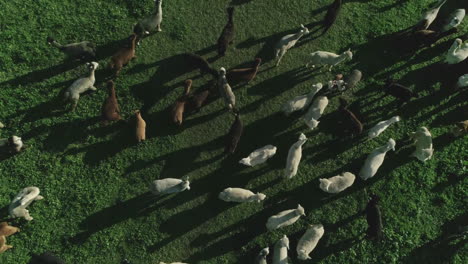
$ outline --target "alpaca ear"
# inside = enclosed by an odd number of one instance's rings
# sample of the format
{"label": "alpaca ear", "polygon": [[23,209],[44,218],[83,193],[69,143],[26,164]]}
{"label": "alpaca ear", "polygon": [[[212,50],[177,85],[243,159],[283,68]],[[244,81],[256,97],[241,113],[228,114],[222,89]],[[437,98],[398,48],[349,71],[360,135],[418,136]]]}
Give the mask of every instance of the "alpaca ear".
{"label": "alpaca ear", "polygon": [[305,29],[305,26],[303,24],[299,25],[302,26],[300,27]]}

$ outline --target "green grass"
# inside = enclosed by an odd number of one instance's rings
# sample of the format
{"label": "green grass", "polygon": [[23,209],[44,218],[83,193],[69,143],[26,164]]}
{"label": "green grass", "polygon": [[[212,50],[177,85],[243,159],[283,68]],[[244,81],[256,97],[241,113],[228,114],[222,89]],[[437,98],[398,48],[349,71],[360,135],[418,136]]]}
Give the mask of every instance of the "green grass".
{"label": "green grass", "polygon": [[[53,252],[70,263],[119,263],[124,257],[137,264],[179,261],[194,263],[250,263],[261,248],[272,245],[285,233],[290,237],[292,262],[297,263],[295,249],[298,240],[309,223],[324,223],[325,235],[307,263],[467,263],[467,247],[463,242],[439,243],[444,235],[466,222],[467,172],[467,138],[453,138],[448,134],[451,123],[466,119],[467,90],[451,93],[427,72],[431,65],[441,60],[454,38],[443,39],[436,45],[407,58],[396,57],[394,52],[382,53],[392,45],[379,37],[413,25],[431,1],[357,1],[346,1],[337,22],[327,34],[318,38],[306,37],[287,53],[279,68],[271,68],[272,46],[283,35],[296,32],[300,24],[311,24],[322,20],[327,0],[268,0],[236,1],[235,21],[237,29],[234,48],[229,49],[226,56],[214,62],[213,66],[230,68],[250,62],[258,55],[265,60],[262,71],[251,84],[234,89],[245,129],[236,153],[230,157],[223,156],[224,138],[234,118],[224,111],[224,103],[219,99],[188,118],[180,129],[169,124],[166,110],[183,91],[182,81],[198,76],[198,72],[182,73],[178,53],[196,52],[207,58],[215,57],[215,43],[226,21],[225,8],[229,1],[211,0],[166,0],[163,4],[162,32],[145,39],[137,51],[137,58],[126,67],[116,81],[117,94],[124,117],[128,119],[134,109],[145,109],[148,139],[144,144],[135,145],[132,124],[117,123],[105,128],[99,125],[100,107],[106,95],[102,79],[109,57],[131,32],[134,22],[152,10],[152,1],[110,0],[52,0],[30,1],[0,1],[0,39],[0,119],[7,127],[0,130],[1,136],[20,135],[30,147],[25,152],[0,162],[0,207],[5,209],[18,191],[27,186],[39,186],[45,199],[30,205],[33,221],[15,220],[11,223],[22,228],[22,232],[7,239],[15,247],[0,256],[1,264],[25,264],[31,253]],[[313,83],[326,81],[339,72],[345,73],[356,67],[363,71],[364,79],[355,95],[347,95],[352,102],[351,109],[359,113],[367,128],[394,115],[400,115],[403,120],[372,141],[341,138],[337,115],[338,99],[332,97],[318,128],[311,133],[296,116],[287,118],[277,113],[284,101],[308,91]],[[100,69],[97,73],[98,92],[81,97],[76,113],[63,112],[58,99],[60,91],[85,72],[85,67],[75,63],[64,63],[63,55],[46,44],[48,34],[63,43],[90,39],[98,45]],[[327,195],[318,188],[318,178],[333,176],[343,171],[358,172],[367,154],[391,137],[397,141],[397,153],[390,152],[376,176],[365,183],[358,179],[351,188],[336,196]],[[362,238],[367,225],[364,217],[359,215],[371,191],[380,195],[386,239],[377,245]],[[319,50],[341,52],[349,48],[355,51],[354,59],[339,66],[331,72],[304,70],[307,53]],[[423,125],[429,127],[434,139],[435,155],[425,163],[409,157],[408,134]],[[161,198],[153,198],[148,193],[148,184],[157,178],[189,176],[192,182],[190,191]],[[392,97],[384,97],[380,87],[390,74],[420,93],[420,98],[400,108]],[[304,146],[302,162],[297,176],[289,181],[280,181],[289,147],[296,140],[301,131],[310,138]],[[217,194],[228,186],[246,188],[265,193],[268,198],[262,203],[230,204],[217,200]],[[307,215],[295,224],[277,231],[267,232],[264,224],[269,216],[282,210],[296,207],[297,203],[304,205]],[[268,163],[254,168],[243,167],[237,162],[253,150],[267,144],[277,145],[279,151]],[[441,11],[441,16],[462,4],[461,0],[452,0]],[[211,81],[208,75],[194,79],[194,87],[200,87]],[[466,21],[460,26],[460,32],[467,33],[468,25]],[[0,219],[8,217],[3,209]]]}

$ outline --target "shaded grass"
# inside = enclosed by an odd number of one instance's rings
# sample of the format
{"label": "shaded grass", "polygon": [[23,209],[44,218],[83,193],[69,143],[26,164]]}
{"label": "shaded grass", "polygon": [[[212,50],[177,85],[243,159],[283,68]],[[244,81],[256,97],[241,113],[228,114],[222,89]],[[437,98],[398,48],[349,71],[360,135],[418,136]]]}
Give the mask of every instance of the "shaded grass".
{"label": "shaded grass", "polygon": [[[0,36],[5,42],[0,48],[0,119],[7,127],[0,131],[3,137],[13,134],[21,135],[30,149],[0,162],[0,218],[6,218],[6,207],[14,195],[23,187],[33,185],[40,187],[45,199],[30,206],[33,222],[12,221],[23,230],[8,240],[15,248],[0,256],[0,263],[26,263],[31,253],[53,252],[71,263],[119,263],[124,257],[135,263],[182,261],[193,263],[249,263],[264,246],[271,246],[285,233],[291,238],[291,259],[296,260],[295,245],[309,223],[324,223],[326,233],[308,263],[416,263],[440,256],[440,262],[466,263],[466,247],[462,241],[444,241],[449,225],[461,225],[466,207],[466,138],[453,138],[448,133],[453,122],[466,119],[466,90],[452,92],[438,64],[454,36],[408,56],[399,56],[397,50],[392,49],[391,34],[415,23],[430,1],[346,1],[335,25],[323,36],[309,35],[286,54],[279,68],[273,67],[273,45],[283,36],[297,31],[300,23],[316,30],[331,1],[232,0],[164,1],[163,31],[145,39],[137,50],[137,58],[126,67],[116,81],[116,91],[125,121],[105,127],[99,125],[100,106],[105,97],[104,81],[108,59],[128,36],[138,18],[151,11],[152,1],[113,0],[109,1],[70,0],[60,1],[13,1],[1,1]],[[265,61],[256,79],[249,84],[234,89],[245,127],[237,152],[229,157],[223,156],[224,138],[232,121],[221,100],[213,100],[198,113],[189,116],[180,129],[169,124],[168,108],[182,92],[184,79],[193,78],[195,87],[208,87],[212,78],[187,69],[178,54],[194,52],[208,59],[215,68],[248,65],[256,56]],[[398,114],[404,119],[370,142],[342,136],[339,122],[337,97],[329,96],[330,101],[317,131],[308,131],[297,113],[287,118],[278,112],[284,101],[308,91],[312,83],[329,81],[335,74],[350,72],[355,67],[365,74],[355,93],[347,93],[353,110],[364,121],[366,130],[379,121]],[[98,92],[82,95],[76,113],[64,112],[59,93],[86,71],[80,63],[67,61],[59,51],[47,45],[45,40],[50,34],[63,43],[86,40],[97,43],[100,67],[96,73]],[[390,152],[375,178],[365,182],[358,180],[351,188],[335,196],[323,193],[318,187],[318,178],[330,177],[347,170],[357,174],[367,154],[387,141],[390,136],[397,141],[397,153]],[[385,238],[380,245],[362,239],[367,224],[361,214],[370,191],[381,195]],[[304,68],[308,53],[318,50],[341,52],[349,48],[355,52],[354,59],[336,67],[331,73],[324,69],[310,70]],[[428,126],[433,135],[435,152],[433,159],[423,164],[407,156],[412,152],[407,135],[422,125]],[[148,184],[157,178],[190,176],[192,190],[158,199],[148,194]],[[307,216],[294,225],[275,232],[267,232],[264,225],[268,216],[285,209],[294,208],[298,202],[305,207]],[[217,58],[214,45],[225,22],[225,7],[229,4],[235,5],[236,39],[224,58]],[[228,204],[217,200],[217,194],[228,186],[246,188],[265,193],[268,198],[261,204]],[[298,176],[289,181],[281,181],[288,149],[302,131],[308,136]],[[419,98],[401,106],[380,90],[389,74],[419,93]],[[244,168],[237,162],[253,150],[267,144],[278,146],[278,153],[266,164],[253,168]],[[147,123],[148,141],[137,145],[133,139],[132,112],[140,108]],[[460,5],[461,1],[449,1],[441,12],[441,17]],[[460,33],[466,33],[467,25],[465,21],[460,27]]]}

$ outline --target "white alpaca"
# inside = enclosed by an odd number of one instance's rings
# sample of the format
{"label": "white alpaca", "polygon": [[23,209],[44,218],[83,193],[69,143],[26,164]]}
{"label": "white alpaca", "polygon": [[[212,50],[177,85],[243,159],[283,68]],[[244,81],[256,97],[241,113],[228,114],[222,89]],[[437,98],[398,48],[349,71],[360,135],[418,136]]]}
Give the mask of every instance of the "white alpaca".
{"label": "white alpaca", "polygon": [[267,145],[263,147],[255,150],[247,157],[240,160],[239,163],[248,166],[252,166],[252,167],[265,162],[276,154],[277,149],[275,146],[271,145]]}
{"label": "white alpaca", "polygon": [[440,9],[445,3],[448,0],[440,0],[438,4],[433,8],[428,10],[429,11],[424,12],[420,21],[417,25],[418,26],[419,26],[420,24],[421,28],[417,28],[423,30],[429,29],[428,28],[436,18]]}
{"label": "white alpaca", "polygon": [[262,249],[257,256],[254,262],[254,264],[267,264],[267,259],[266,261],[268,254],[269,256],[269,248],[267,247],[263,249]]}
{"label": "white alpaca", "polygon": [[386,153],[390,150],[396,151],[395,150],[396,141],[390,138],[387,144],[378,148],[377,148],[371,153],[370,153],[365,162],[363,167],[361,169],[359,174],[362,179],[366,180],[374,176],[377,172],[379,168],[383,163]]}
{"label": "white alpaca", "polygon": [[339,55],[334,53],[323,51],[318,51],[311,53],[311,57],[310,62],[306,64],[307,68],[311,63],[313,68],[317,65],[330,65],[329,70],[330,72],[333,66],[335,66],[343,61],[347,59],[352,59],[353,55],[353,53],[349,50],[346,51]]}
{"label": "white alpaca", "polygon": [[465,75],[460,76],[456,85],[456,89],[457,88],[467,87],[468,85],[468,74],[463,74]]}
{"label": "white alpaca", "polygon": [[414,146],[415,144],[416,150],[410,155],[417,158],[421,161],[425,162],[427,160],[431,159],[434,149],[433,150],[432,140],[432,136],[428,129],[425,127],[421,127],[415,132],[411,133],[411,137],[414,141]]}
{"label": "white alpaca", "polygon": [[223,67],[221,67],[219,73],[218,85],[220,96],[222,96],[224,99],[226,105],[231,111],[235,106],[235,96],[233,92],[231,87],[227,81],[226,74],[226,69]]}
{"label": "white alpaca", "polygon": [[354,183],[355,179],[355,175],[349,172],[345,172],[341,174],[343,175],[338,175],[327,179],[323,178],[318,179],[320,183],[319,187],[325,192],[330,193],[337,193],[341,192],[349,187]]}
{"label": "white alpaca", "polygon": [[150,190],[153,194],[158,195],[168,194],[185,191],[186,190],[190,190],[190,183],[188,179],[186,180],[177,179],[173,178],[164,178],[166,179],[157,180],[153,181],[151,185],[150,186]]}
{"label": "white alpaca", "polygon": [[285,170],[284,175],[285,178],[289,179],[293,177],[297,174],[298,168],[301,160],[302,154],[302,145],[307,141],[307,137],[302,133],[301,133],[298,141],[291,146],[288,153],[286,166]]}
{"label": "white alpaca", "polygon": [[467,58],[468,56],[468,43],[464,43],[461,39],[457,38],[452,45],[449,50],[446,56],[445,62],[449,64],[456,64],[461,62]]}
{"label": "white alpaca", "polygon": [[307,112],[303,117],[303,119],[306,125],[311,129],[313,129],[317,127],[320,122],[320,121],[317,120],[320,118],[328,104],[328,98],[325,96],[320,96],[316,98]]}
{"label": "white alpaca", "polygon": [[94,87],[95,79],[95,71],[97,68],[99,64],[96,62],[92,62],[90,63],[86,63],[90,71],[88,76],[77,79],[70,87],[68,87],[64,94],[64,101],[68,101],[73,103],[72,109],[73,111],[76,107],[78,103],[80,96],[80,94],[85,92],[89,90],[98,90],[96,89],[98,88]]}
{"label": "white alpaca", "polygon": [[262,193],[259,193],[255,194],[251,191],[246,189],[238,188],[233,188],[229,187],[220,192],[218,198],[224,201],[229,202],[240,202],[238,203],[246,202],[250,202],[254,201],[259,202],[263,201],[266,197],[266,195]]}
{"label": "white alpaca", "polygon": [[299,204],[298,203],[298,207],[295,209],[286,210],[279,213],[270,217],[267,221],[266,226],[268,230],[272,230],[291,225],[295,223],[301,216],[305,216],[305,212],[303,207]]}
{"label": "white alpaca", "polygon": [[401,120],[402,119],[398,116],[395,116],[387,120],[382,121],[378,123],[373,127],[369,130],[368,134],[368,138],[371,139],[378,137],[378,136],[392,124],[397,122]]}
{"label": "white alpaca", "polygon": [[281,239],[276,242],[274,248],[273,260],[273,264],[288,264],[288,256],[287,252],[289,249],[289,240],[288,238],[285,234]]}
{"label": "white alpaca", "polygon": [[294,97],[293,99],[287,102],[283,105],[282,110],[286,116],[287,115],[288,115],[292,113],[292,112],[299,111],[307,107],[311,103],[313,98],[323,87],[322,83],[318,83],[313,85],[311,91],[307,94],[302,95]]}
{"label": "white alpaca", "polygon": [[324,233],[324,228],[322,224],[319,224],[315,225],[310,225],[309,227],[304,234],[300,239],[297,245],[296,251],[297,251],[299,261],[300,260],[304,260],[311,259],[309,255],[315,248],[320,240]]}
{"label": "white alpaca", "polygon": [[294,46],[301,37],[309,33],[309,31],[306,27],[301,24],[301,28],[299,32],[295,34],[290,34],[285,36],[276,44],[275,49],[275,56],[277,60],[275,67],[279,65],[282,58],[288,50]]}
{"label": "white alpaca", "polygon": [[450,14],[446,23],[444,27],[443,26],[443,31],[447,31],[451,29],[459,26],[462,22],[466,14],[466,13],[465,9],[457,9],[452,13]]}
{"label": "white alpaca", "polygon": [[33,187],[26,187],[16,195],[9,206],[9,212],[10,216],[15,218],[19,217],[23,217],[25,220],[30,221],[34,219],[30,215],[28,210],[26,209],[33,201],[40,200],[44,198],[40,195],[40,189],[36,187],[32,186]]}

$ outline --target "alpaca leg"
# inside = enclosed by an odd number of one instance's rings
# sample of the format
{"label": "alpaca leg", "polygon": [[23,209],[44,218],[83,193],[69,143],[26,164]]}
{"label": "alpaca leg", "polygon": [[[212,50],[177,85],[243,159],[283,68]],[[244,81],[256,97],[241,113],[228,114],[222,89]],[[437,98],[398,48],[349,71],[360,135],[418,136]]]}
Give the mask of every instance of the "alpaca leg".
{"label": "alpaca leg", "polygon": [[162,30],[160,26],[162,25],[158,24],[157,27],[156,31],[159,32],[163,31]]}

